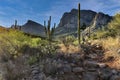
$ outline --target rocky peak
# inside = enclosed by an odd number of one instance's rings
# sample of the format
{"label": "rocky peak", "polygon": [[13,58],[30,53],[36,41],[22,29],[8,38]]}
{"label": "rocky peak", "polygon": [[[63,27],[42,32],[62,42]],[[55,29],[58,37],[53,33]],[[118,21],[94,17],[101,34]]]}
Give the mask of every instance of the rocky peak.
{"label": "rocky peak", "polygon": [[37,35],[44,36],[44,26],[34,21],[30,20],[28,20],[27,23],[25,23],[22,27],[22,31],[23,31],[30,34]]}
{"label": "rocky peak", "polygon": [[[97,28],[101,26],[103,26],[107,24],[107,23],[111,21],[112,17],[108,15],[101,12],[98,13],[94,11],[90,10],[81,10],[81,21],[80,19],[81,23],[81,27],[84,23],[87,27],[93,25],[94,23],[94,27]],[[69,33],[73,32],[72,33],[77,31],[77,27],[78,17],[78,10],[77,9],[73,9],[69,12],[65,12],[62,17],[58,26],[56,30],[56,34],[59,34],[57,35],[61,34],[65,34],[71,32]]]}
{"label": "rocky peak", "polygon": [[71,12],[73,14],[75,14],[79,11],[76,9],[72,9]]}
{"label": "rocky peak", "polygon": [[[70,28],[71,27],[76,27],[77,26],[76,23],[77,25],[77,20],[78,10],[77,9],[73,9],[69,12],[65,12],[62,17],[59,24],[59,27],[67,27],[68,25],[65,24],[69,24],[75,24],[71,26],[69,25]],[[88,26],[90,24],[92,20],[95,16],[96,14],[96,12],[89,10],[81,10],[81,23],[86,23]]]}
{"label": "rocky peak", "polygon": [[30,20],[28,20],[26,24],[23,25],[29,25],[33,26],[34,25],[38,26],[42,26],[42,25],[34,21]]}

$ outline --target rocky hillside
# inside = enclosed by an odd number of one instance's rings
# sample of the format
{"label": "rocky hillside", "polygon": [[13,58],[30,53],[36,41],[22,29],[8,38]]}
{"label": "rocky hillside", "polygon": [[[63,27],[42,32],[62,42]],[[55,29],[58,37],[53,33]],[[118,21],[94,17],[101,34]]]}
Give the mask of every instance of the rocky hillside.
{"label": "rocky hillside", "polygon": [[[89,10],[81,10],[81,27],[84,23],[87,27],[93,25],[94,25],[95,29],[97,29],[102,26],[106,25],[107,23],[111,21],[112,17],[108,15],[103,13],[99,13]],[[56,35],[70,33],[75,33],[77,30],[77,24],[78,20],[77,22],[78,10],[76,9],[72,9],[71,12],[68,12],[64,13],[56,30]]]}
{"label": "rocky hillside", "polygon": [[40,24],[31,20],[28,20],[27,23],[26,23],[22,26],[21,30],[27,33],[31,33],[30,34],[44,36],[45,35],[44,30],[44,29],[43,25]]}
{"label": "rocky hillside", "polygon": [[84,48],[83,55],[82,52],[78,53],[70,54],[66,54],[66,55],[61,53],[61,54],[54,55],[54,57],[44,58],[43,59],[39,58],[40,60],[35,64],[31,65],[31,72],[29,76],[30,77],[26,77],[26,80],[120,80],[120,70],[115,69],[111,68],[104,62],[103,61],[103,51],[101,46],[97,47],[96,45],[91,46],[89,45],[82,47]]}

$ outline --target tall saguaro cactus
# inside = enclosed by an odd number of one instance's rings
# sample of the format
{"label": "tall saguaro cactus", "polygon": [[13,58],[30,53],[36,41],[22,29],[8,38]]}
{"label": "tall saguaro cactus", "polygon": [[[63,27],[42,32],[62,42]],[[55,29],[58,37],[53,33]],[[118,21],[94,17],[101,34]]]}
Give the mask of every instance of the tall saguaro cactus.
{"label": "tall saguaro cactus", "polygon": [[81,43],[80,39],[81,37],[80,24],[80,2],[78,5],[78,43],[80,44]]}
{"label": "tall saguaro cactus", "polygon": [[46,27],[46,21],[44,21],[45,32],[46,36],[47,37],[49,41],[53,41],[52,40],[54,33],[56,24],[54,22],[54,27],[51,28],[51,16],[50,16],[48,21],[48,25]]}
{"label": "tall saguaro cactus", "polygon": [[15,20],[14,29],[17,29],[17,20]]}

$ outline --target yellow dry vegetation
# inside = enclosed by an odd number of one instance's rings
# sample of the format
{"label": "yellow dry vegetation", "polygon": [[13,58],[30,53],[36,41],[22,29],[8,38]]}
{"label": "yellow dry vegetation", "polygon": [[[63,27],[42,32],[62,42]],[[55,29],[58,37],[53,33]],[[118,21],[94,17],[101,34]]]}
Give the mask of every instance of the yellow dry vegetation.
{"label": "yellow dry vegetation", "polygon": [[63,44],[58,45],[60,46],[60,51],[67,54],[72,53],[80,53],[81,52],[82,54],[82,50],[79,46],[71,45],[67,46],[67,47]]}
{"label": "yellow dry vegetation", "polygon": [[115,59],[105,63],[108,64],[111,68],[115,68],[120,69],[120,38],[118,35],[116,38],[110,37],[103,39],[93,41],[92,45],[93,44],[97,44],[102,45],[105,52],[104,53],[104,59],[106,60],[111,58],[109,57],[113,57]]}
{"label": "yellow dry vegetation", "polygon": [[0,26],[0,32],[8,31],[7,30],[7,29],[3,27]]}

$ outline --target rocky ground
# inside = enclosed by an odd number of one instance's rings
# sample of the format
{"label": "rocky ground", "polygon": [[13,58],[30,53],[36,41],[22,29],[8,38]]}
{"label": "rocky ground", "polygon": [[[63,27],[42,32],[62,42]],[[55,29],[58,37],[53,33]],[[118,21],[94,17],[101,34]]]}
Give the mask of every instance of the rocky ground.
{"label": "rocky ground", "polygon": [[106,64],[105,65],[105,60],[103,60],[103,55],[104,49],[103,51],[102,47],[95,45],[96,46],[91,46],[87,47],[83,46],[82,47],[84,51],[84,55],[83,53],[65,54],[60,53],[56,55],[53,56],[55,57],[48,57],[43,59],[39,59],[39,61],[31,66],[31,71],[30,76],[23,79],[24,80],[120,80],[120,70],[115,69],[111,68]]}
{"label": "rocky ground", "polygon": [[[26,54],[24,54],[24,55],[20,57],[15,59],[16,60],[9,60],[6,62],[5,62],[6,60],[0,64],[0,80],[120,80],[120,71],[119,69],[111,68],[110,69],[110,65],[107,65],[106,62],[111,62],[115,59],[111,57],[107,60],[104,60],[104,48],[103,50],[102,46],[96,45],[83,45],[80,47],[82,47],[81,51],[74,53],[66,53],[60,52],[54,55],[44,56],[40,58],[38,58],[37,62],[31,65],[28,65],[27,62],[28,58],[32,55]],[[33,52],[31,51],[30,51],[26,53]],[[34,48],[33,50],[35,50]],[[36,53],[35,51],[34,53]]]}

